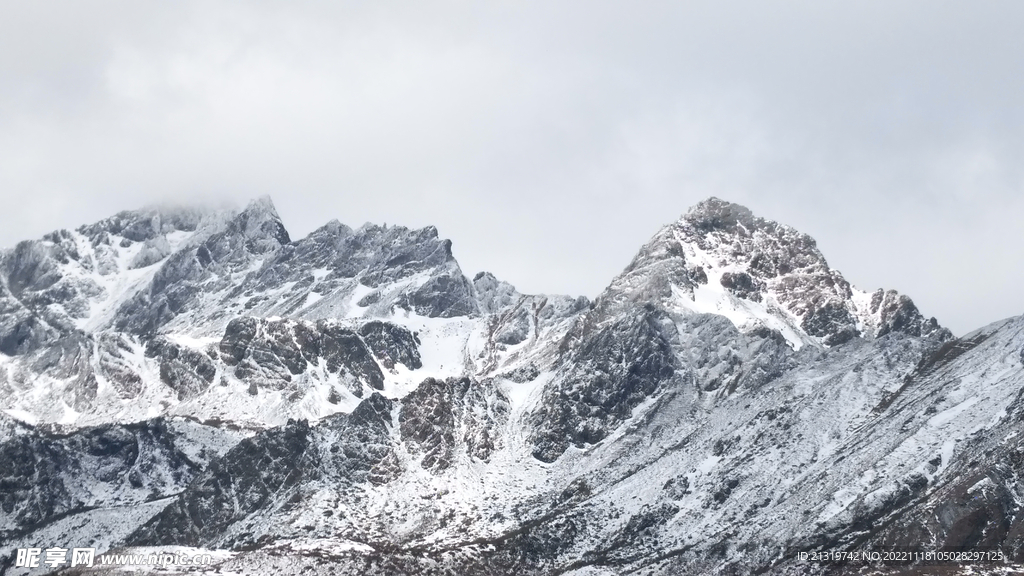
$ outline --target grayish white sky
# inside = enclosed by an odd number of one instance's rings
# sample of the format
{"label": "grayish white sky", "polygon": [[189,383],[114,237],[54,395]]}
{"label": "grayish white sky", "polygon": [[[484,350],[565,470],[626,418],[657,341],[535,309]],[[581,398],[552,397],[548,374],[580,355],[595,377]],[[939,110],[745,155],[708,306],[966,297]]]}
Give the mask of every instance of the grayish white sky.
{"label": "grayish white sky", "polygon": [[596,295],[659,227],[713,194],[814,235],[830,263],[861,289],[894,288],[911,295],[922,309],[959,334],[1024,309],[1024,2],[992,1],[584,2],[65,2],[0,0],[0,246],[155,202],[235,202],[269,193],[296,239],[334,217],[355,227],[366,221],[439,227],[468,275],[486,268],[525,291]]}

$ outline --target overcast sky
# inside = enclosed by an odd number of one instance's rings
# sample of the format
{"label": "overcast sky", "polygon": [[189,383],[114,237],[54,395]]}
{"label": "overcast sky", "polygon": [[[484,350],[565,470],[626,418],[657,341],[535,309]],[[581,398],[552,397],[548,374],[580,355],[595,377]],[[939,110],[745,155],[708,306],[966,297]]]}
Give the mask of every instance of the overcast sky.
{"label": "overcast sky", "polygon": [[813,235],[830,263],[861,289],[896,288],[958,335],[1024,309],[1024,2],[860,1],[750,2],[279,2],[0,2],[0,247],[155,202],[235,202],[269,193],[295,239],[335,217],[355,227],[366,222],[439,227],[468,275],[487,269],[524,291],[596,295],[656,230],[708,195],[731,200]]}

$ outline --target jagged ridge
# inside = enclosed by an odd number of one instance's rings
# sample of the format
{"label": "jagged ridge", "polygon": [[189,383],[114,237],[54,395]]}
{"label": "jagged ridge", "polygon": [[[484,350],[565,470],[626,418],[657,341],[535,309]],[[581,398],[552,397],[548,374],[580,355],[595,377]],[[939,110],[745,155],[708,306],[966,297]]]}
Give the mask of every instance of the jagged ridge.
{"label": "jagged ridge", "polygon": [[[63,434],[67,461],[84,461],[96,432],[76,429],[90,419],[142,419],[145,411],[194,417],[172,448],[198,464],[165,483],[174,466],[142,466],[141,486],[184,490],[163,504],[123,507],[99,499],[96,510],[35,506],[36,516],[6,516],[32,537],[69,538],[60,515],[98,531],[108,513],[126,527],[104,545],[185,545],[236,550],[219,568],[244,572],[379,573],[709,573],[801,572],[795,551],[865,542],[951,546],[991,544],[1019,558],[1016,447],[1012,442],[1024,383],[1024,341],[1020,318],[958,340],[895,291],[858,291],[826,263],[810,237],[713,198],[661,230],[597,299],[522,294],[487,272],[467,280],[437,230],[368,226],[354,230],[334,221],[301,240],[291,240],[268,200],[234,213],[141,211],[16,247],[1,256],[0,395],[12,415],[45,422]],[[117,466],[105,466],[113,494],[130,494],[131,452],[114,441]],[[52,482],[20,480],[17,502],[70,501]],[[34,428],[0,420],[0,452],[23,453]],[[52,412],[22,401],[27,390],[59,404]],[[223,447],[209,459],[192,457],[203,444]],[[148,431],[161,420],[130,425]],[[113,263],[100,273],[101,252]]]}

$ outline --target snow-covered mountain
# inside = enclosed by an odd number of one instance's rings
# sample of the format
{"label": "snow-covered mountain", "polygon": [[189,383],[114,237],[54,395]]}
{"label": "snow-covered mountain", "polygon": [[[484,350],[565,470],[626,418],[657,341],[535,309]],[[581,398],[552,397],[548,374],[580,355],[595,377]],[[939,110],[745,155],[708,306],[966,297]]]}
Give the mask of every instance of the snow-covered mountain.
{"label": "snow-covered mountain", "polygon": [[810,237],[712,197],[657,233],[598,298],[522,294],[487,272],[469,280],[436,230],[366,225],[354,230],[334,220],[301,240],[291,239],[268,198],[240,210],[156,209],[128,212],[73,231],[61,230],[0,253],[0,541],[4,552],[27,546],[96,546],[102,549],[210,549],[222,572],[356,574],[600,574],[809,573],[834,569],[800,561],[799,552],[856,546],[989,547],[1024,562],[1021,422],[1024,416],[1024,318],[1010,319],[957,339],[894,290],[859,291],[828,265]]}

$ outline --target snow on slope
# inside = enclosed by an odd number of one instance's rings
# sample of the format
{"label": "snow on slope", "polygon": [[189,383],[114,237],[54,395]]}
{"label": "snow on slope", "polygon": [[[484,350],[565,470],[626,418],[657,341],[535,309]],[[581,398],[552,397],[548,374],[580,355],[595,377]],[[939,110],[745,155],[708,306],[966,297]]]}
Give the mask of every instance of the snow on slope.
{"label": "snow on slope", "polygon": [[[827,265],[812,239],[737,206],[711,198],[657,234],[597,300],[523,295],[486,273],[467,280],[436,230],[365,226],[355,231],[335,222],[298,241],[290,240],[267,201],[228,218],[205,237],[174,235],[176,250],[159,261],[150,277],[128,268],[123,281],[104,280],[104,295],[121,289],[127,300],[116,306],[105,300],[85,332],[62,340],[40,332],[38,349],[0,357],[4,406],[12,416],[72,425],[169,414],[185,416],[213,425],[258,431],[217,460],[164,509],[124,520],[134,528],[119,544],[234,549],[219,566],[225,570],[333,573],[450,571],[468,573],[610,573],[646,570],[656,574],[799,569],[791,553],[882,535],[870,527],[963,480],[976,495],[992,491],[968,470],[982,438],[1012,439],[1022,389],[1023,319],[1009,320],[957,341],[895,291],[860,292]],[[91,372],[61,368],[33,374],[26,358],[38,359],[53,342],[74,342]],[[102,519],[82,516],[89,526],[104,526]],[[996,471],[998,461],[973,464]],[[142,249],[123,257],[136,262]]]}

